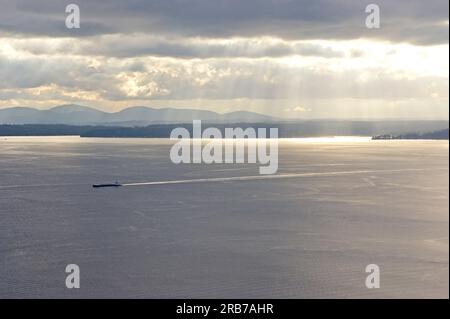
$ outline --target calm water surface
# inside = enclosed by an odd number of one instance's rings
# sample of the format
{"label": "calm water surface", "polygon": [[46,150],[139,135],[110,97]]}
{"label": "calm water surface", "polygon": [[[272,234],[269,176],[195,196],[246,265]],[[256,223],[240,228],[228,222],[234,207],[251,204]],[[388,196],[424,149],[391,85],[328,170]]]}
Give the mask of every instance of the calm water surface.
{"label": "calm water surface", "polygon": [[[449,297],[449,141],[372,141],[361,139],[283,140],[280,145],[280,174],[305,174],[297,177],[217,181],[198,183],[152,185],[94,190],[92,183],[120,181],[126,183],[249,176],[258,176],[258,166],[253,164],[225,165],[173,165],[169,159],[170,141],[157,139],[83,139],[75,137],[8,138],[0,138],[0,298],[78,298],[87,297],[164,298],[168,297],[211,298],[404,298]],[[81,288],[69,290],[65,286],[65,266],[73,262],[81,267]],[[381,289],[365,288],[365,266],[374,263],[381,268]],[[304,173],[328,173],[322,175]]]}

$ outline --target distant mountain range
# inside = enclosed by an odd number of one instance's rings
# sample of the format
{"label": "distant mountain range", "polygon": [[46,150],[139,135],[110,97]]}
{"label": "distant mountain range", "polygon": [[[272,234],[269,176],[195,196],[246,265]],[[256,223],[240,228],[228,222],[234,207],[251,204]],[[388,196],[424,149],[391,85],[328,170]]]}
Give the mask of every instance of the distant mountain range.
{"label": "distant mountain range", "polygon": [[[0,109],[0,136],[35,136],[58,135],[78,135],[88,137],[168,137],[173,128],[182,126],[190,130],[192,126],[192,120],[202,120],[206,124],[212,124],[222,130],[228,127],[278,128],[280,137],[354,136],[373,136],[377,139],[399,136],[413,132],[433,132],[446,129],[448,134],[449,120],[345,120],[321,119],[305,120],[295,119],[289,120],[276,118],[252,112],[242,111],[223,114],[210,111],[187,109],[136,107],[131,107],[115,113],[104,112],[90,107],[75,105],[61,105],[48,110],[41,110],[25,107],[17,107],[5,109]],[[412,139],[419,135],[411,135]]]}
{"label": "distant mountain range", "polygon": [[194,120],[199,120],[224,123],[231,122],[270,122],[278,120],[272,117],[252,112],[244,111],[240,111],[222,114],[210,111],[190,109],[160,108],[162,109],[138,106],[136,107],[131,107],[115,113],[104,112],[93,108],[77,105],[62,105],[46,110],[40,110],[28,107],[16,107],[4,109],[0,109],[0,124],[55,124],[78,125],[104,125],[127,126],[144,126],[152,124],[175,123],[188,123]]}

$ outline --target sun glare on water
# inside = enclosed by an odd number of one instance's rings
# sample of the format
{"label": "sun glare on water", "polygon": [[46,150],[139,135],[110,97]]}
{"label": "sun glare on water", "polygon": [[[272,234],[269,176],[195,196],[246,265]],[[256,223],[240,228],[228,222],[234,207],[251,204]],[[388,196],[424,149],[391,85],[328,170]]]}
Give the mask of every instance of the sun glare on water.
{"label": "sun glare on water", "polygon": [[333,136],[331,137],[318,137],[302,138],[298,138],[280,139],[280,140],[293,142],[296,143],[350,143],[367,142],[371,141],[371,137],[359,136]]}

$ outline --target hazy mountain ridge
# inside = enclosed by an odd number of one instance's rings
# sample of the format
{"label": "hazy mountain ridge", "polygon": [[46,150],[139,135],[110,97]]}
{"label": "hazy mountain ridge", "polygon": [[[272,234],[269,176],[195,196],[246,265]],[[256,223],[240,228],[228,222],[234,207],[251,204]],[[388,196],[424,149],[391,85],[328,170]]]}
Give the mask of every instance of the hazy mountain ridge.
{"label": "hazy mountain ridge", "polygon": [[247,111],[238,111],[222,114],[216,112],[204,110],[166,108],[159,109],[140,106],[132,107],[113,113],[109,113],[85,106],[75,105],[61,105],[48,110],[39,110],[28,107],[18,107],[6,109],[0,109],[0,136],[65,135],[73,135],[105,137],[168,137],[174,127],[182,126],[188,128],[192,127],[192,120],[202,120],[204,128],[211,125],[219,128],[232,127],[279,128],[279,137],[307,137],[330,136],[382,136],[389,132],[392,136],[407,134],[414,132],[431,132],[448,129],[448,121],[416,120],[331,120],[324,119],[308,120],[293,119],[285,120]]}
{"label": "hazy mountain ridge", "polygon": [[[268,132],[269,128],[278,128],[280,138],[314,137],[335,136],[386,136],[384,132],[400,132],[396,134],[406,134],[411,139],[448,139],[448,122],[444,121],[382,122],[321,120],[314,121],[258,123],[243,122],[225,123],[211,123],[214,127],[218,128],[224,136],[224,131],[227,127],[256,128],[265,128]],[[145,126],[136,126],[132,127],[105,125],[87,125],[83,126],[52,124],[0,125],[0,136],[55,136],[74,135],[84,137],[134,137],[157,138],[168,138],[172,130],[178,127],[184,127],[192,134],[192,123],[174,123],[170,124],[156,124]],[[442,128],[442,131],[435,131],[427,136],[408,133],[414,130],[433,132],[437,128]],[[211,125],[205,121],[202,125],[203,129]]]}
{"label": "hazy mountain ridge", "polygon": [[191,122],[193,120],[202,120],[212,122],[228,122],[232,121],[251,122],[268,122],[277,120],[276,118],[252,112],[244,111],[240,111],[222,114],[216,112],[204,110],[188,109],[163,108],[159,109],[141,106],[130,107],[118,112],[111,113],[102,111],[89,107],[78,105],[62,105],[46,110],[40,110],[28,107],[16,107],[4,109],[0,109],[0,124],[55,124],[78,125],[112,125],[135,126],[145,126],[150,124]]}

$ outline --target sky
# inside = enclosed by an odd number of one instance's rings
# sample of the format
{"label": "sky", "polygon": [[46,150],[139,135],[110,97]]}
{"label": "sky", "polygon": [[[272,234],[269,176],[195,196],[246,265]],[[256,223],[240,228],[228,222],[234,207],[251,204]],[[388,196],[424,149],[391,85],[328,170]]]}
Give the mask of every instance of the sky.
{"label": "sky", "polygon": [[[115,0],[0,0],[0,108],[26,106],[44,109],[63,104],[80,104],[111,112],[132,106],[166,107],[207,109],[222,113],[240,110],[254,111],[283,118],[389,118],[448,119],[449,92],[449,35],[448,0],[375,0],[369,1],[351,0]],[[367,29],[365,8],[371,2],[380,7],[380,28]],[[66,27],[66,5],[76,3],[80,9],[80,29]]]}

